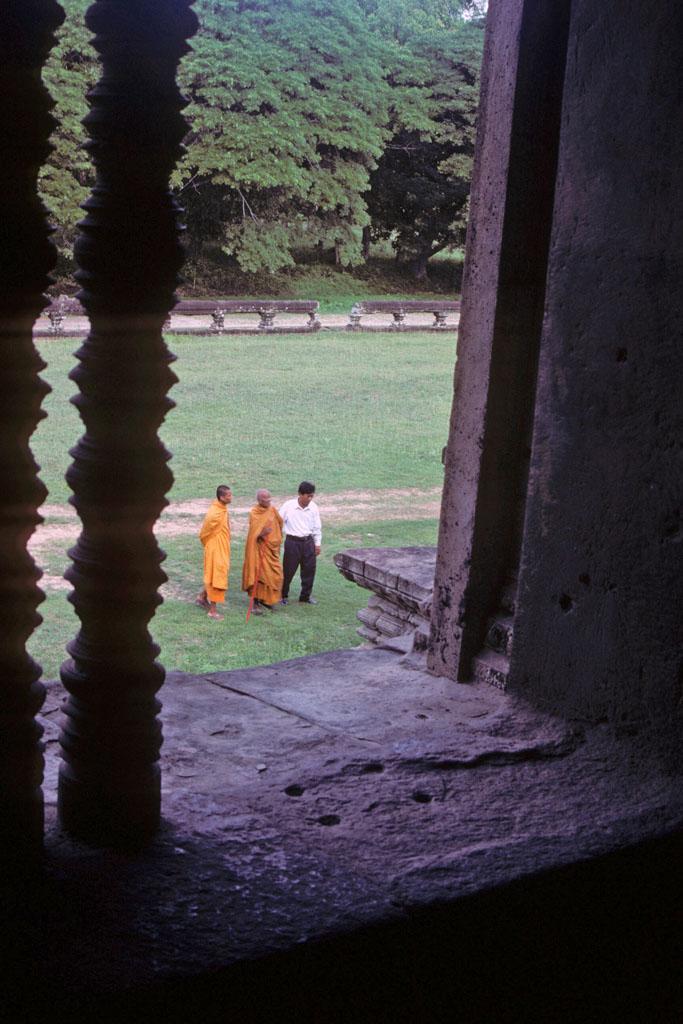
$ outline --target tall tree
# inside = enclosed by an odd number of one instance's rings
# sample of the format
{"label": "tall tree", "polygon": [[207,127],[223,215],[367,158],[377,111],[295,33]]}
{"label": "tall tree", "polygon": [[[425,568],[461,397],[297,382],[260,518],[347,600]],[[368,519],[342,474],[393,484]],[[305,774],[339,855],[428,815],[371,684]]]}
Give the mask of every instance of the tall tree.
{"label": "tall tree", "polygon": [[[180,84],[189,101],[187,152],[172,180],[187,211],[189,257],[196,265],[210,248],[228,255],[245,271],[274,270],[293,265],[298,250],[320,248],[334,251],[338,262],[348,265],[361,259],[361,234],[372,222],[375,235],[391,237],[400,259],[411,260],[417,273],[422,273],[430,254],[462,237],[472,149],[482,19],[462,17],[479,0],[199,0],[195,4],[201,27],[180,70]],[[42,172],[41,190],[57,226],[56,241],[63,257],[70,257],[80,208],[94,181],[81,120],[87,110],[86,93],[99,76],[99,64],[83,19],[90,0],[62,0],[67,16],[44,76],[57,105],[56,148]]]}
{"label": "tall tree", "polygon": [[479,87],[479,71],[483,41],[483,19],[474,8],[475,17],[462,17],[474,5],[437,0],[427,6],[408,0],[367,0],[368,13],[375,28],[393,36],[393,65],[386,74],[393,91],[391,137],[372,176],[368,203],[374,237],[390,237],[398,258],[411,263],[415,276],[426,278],[428,259],[447,246],[464,242]]}
{"label": "tall tree", "polygon": [[304,242],[334,246],[340,263],[359,259],[361,229],[368,221],[364,199],[371,171],[382,152],[388,125],[388,90],[383,76],[382,41],[367,32],[358,0],[199,0],[196,7],[202,26],[182,69],[181,80],[191,103],[186,113],[191,125],[186,154],[175,179],[188,212],[188,233],[197,241],[210,235],[245,270],[276,269],[293,264],[293,250]]}
{"label": "tall tree", "polygon": [[44,71],[45,83],[56,105],[55,114],[60,122],[52,138],[54,150],[40,172],[40,190],[56,230],[54,236],[63,266],[68,265],[72,255],[77,222],[82,213],[80,205],[87,197],[94,182],[94,172],[88,155],[83,147],[86,139],[85,131],[81,122],[87,111],[86,93],[96,82],[100,73],[99,59],[89,42],[91,33],[85,26],[85,13],[92,0],[61,0],[67,16],[59,31],[57,44],[51,53]]}

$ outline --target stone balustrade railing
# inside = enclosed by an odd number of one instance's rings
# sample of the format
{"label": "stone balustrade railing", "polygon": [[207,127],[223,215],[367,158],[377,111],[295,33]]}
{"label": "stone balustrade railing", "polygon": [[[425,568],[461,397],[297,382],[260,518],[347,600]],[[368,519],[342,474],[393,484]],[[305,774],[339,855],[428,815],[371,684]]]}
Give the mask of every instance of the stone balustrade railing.
{"label": "stone balustrade railing", "polygon": [[[201,334],[229,334],[258,332],[293,333],[311,332],[319,330],[321,326],[318,316],[319,302],[310,300],[274,300],[180,299],[173,307],[164,324],[164,333]],[[58,336],[88,334],[88,324],[71,326],[65,331],[65,321],[68,316],[84,318],[88,315],[78,299],[62,296],[50,303],[43,312],[49,321],[48,328],[36,327],[35,336]],[[232,325],[225,319],[238,314],[258,314],[259,320],[256,326]],[[308,318],[305,322],[293,324],[275,323],[276,315],[283,314],[301,314]],[[210,323],[187,325],[172,322],[174,317],[201,318]]]}
{"label": "stone balustrade railing", "polygon": [[[384,331],[388,329],[400,331],[413,330],[435,330],[456,329],[457,320],[448,321],[448,317],[460,312],[460,302],[453,300],[365,300],[354,304],[346,330]],[[390,315],[392,319],[389,325],[377,324],[369,325],[362,323],[362,318],[374,314],[383,314]],[[434,320],[432,324],[416,323],[408,318],[418,314],[433,314]]]}

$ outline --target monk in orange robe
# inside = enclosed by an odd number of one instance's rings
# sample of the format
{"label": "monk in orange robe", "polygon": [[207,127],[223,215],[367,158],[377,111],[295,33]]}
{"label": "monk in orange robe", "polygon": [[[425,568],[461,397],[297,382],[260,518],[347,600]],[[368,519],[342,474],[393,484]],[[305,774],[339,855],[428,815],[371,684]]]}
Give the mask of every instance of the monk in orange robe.
{"label": "monk in orange robe", "polygon": [[206,514],[199,536],[204,549],[204,571],[203,575],[204,585],[196,599],[198,605],[207,609],[208,616],[218,621],[224,617],[217,612],[216,603],[224,603],[228,586],[228,579],[230,560],[230,529],[228,507],[232,500],[232,490],[226,485],[220,485],[216,492],[216,497]]}
{"label": "monk in orange robe", "polygon": [[271,610],[281,600],[283,572],[280,560],[280,549],[282,541],[282,519],[271,503],[271,496],[269,490],[261,489],[256,494],[257,504],[250,510],[242,576],[242,588],[251,596],[255,586],[254,600],[252,614],[262,614],[263,607]]}

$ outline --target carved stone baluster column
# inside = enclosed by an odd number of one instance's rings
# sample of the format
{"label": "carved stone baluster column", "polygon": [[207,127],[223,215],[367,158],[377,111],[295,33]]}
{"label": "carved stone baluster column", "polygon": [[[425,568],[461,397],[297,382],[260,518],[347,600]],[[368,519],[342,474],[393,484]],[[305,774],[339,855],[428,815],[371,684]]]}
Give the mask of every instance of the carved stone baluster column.
{"label": "carved stone baluster column", "polygon": [[29,447],[29,439],[42,415],[41,402],[49,389],[37,375],[44,366],[32,343],[32,325],[47,303],[43,294],[56,258],[44,212],[36,191],[38,169],[49,153],[48,137],[55,123],[49,112],[53,104],[41,80],[41,68],[54,42],[54,32],[64,19],[63,10],[52,0],[6,0],[0,7],[0,220],[2,240],[0,247],[0,865],[21,861],[42,848],[43,806],[41,787],[43,764],[40,728],[33,718],[43,703],[44,691],[38,682],[41,668],[26,654],[25,642],[41,619],[36,610],[43,597],[36,583],[40,575],[25,545],[41,519],[36,510],[46,495]]}
{"label": "carved stone baluster column", "polygon": [[259,312],[260,319],[258,325],[258,330],[265,332],[273,331],[274,327],[275,311],[270,308],[261,308]]}
{"label": "carved stone baluster column", "polygon": [[81,299],[92,328],[79,353],[80,365],[71,373],[81,392],[74,400],[85,425],[85,433],[73,451],[74,462],[66,474],[83,527],[67,576],[75,587],[71,598],[82,624],[60,673],[70,695],[61,739],[63,759],[59,783],[59,811],[62,824],[72,833],[96,844],[125,845],[142,841],[156,831],[160,814],[159,754],[161,735],[156,695],[165,675],[147,627],[160,600],[157,589],[165,579],[153,528],[173,479],[157,431],[172,403],[166,394],[176,379],[169,366],[173,359],[163,341],[162,328],[172,306],[182,254],[178,238],[178,209],[168,189],[169,175],[179,155],[186,124],[180,113],[184,104],[175,83],[177,65],[197,24],[188,0],[95,0],[86,17],[103,64],[102,78],[89,95],[91,110],[85,120],[97,174],[76,248]]}
{"label": "carved stone baluster column", "polygon": [[354,304],[351,310],[349,323],[346,327],[347,330],[359,330],[361,325],[361,313],[357,304]]}
{"label": "carved stone baluster column", "polygon": [[63,325],[65,318],[65,314],[61,305],[56,308],[49,311],[47,315],[50,322],[50,325],[48,329],[50,335],[55,336],[64,336],[64,329]]}
{"label": "carved stone baluster column", "polygon": [[225,311],[219,307],[214,310],[211,315],[212,323],[210,329],[211,333],[218,334],[222,333],[225,329],[225,325],[224,321],[225,317]]}

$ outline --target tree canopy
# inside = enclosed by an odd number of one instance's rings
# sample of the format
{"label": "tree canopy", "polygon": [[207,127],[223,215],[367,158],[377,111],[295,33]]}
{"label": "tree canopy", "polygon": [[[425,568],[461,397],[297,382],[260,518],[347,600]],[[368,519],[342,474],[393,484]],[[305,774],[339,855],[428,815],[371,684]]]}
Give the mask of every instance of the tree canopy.
{"label": "tree canopy", "polygon": [[375,237],[391,237],[399,258],[411,262],[417,276],[425,276],[428,259],[447,246],[464,243],[479,87],[478,76],[482,43],[481,20],[463,20],[461,10],[444,1],[426,7],[411,0],[374,0],[374,16],[385,34],[393,33],[395,58],[388,75],[394,98],[391,107],[391,136],[371,177],[368,205]]}
{"label": "tree canopy", "polygon": [[292,262],[292,249],[303,240],[337,246],[344,260],[353,260],[358,246],[353,230],[369,222],[363,197],[369,186],[369,174],[381,155],[388,132],[388,91],[383,75],[380,41],[365,31],[361,9],[356,0],[263,0],[252,4],[235,0],[200,0],[196,8],[202,27],[181,70],[181,83],[191,102],[186,112],[190,127],[186,155],[175,176],[188,209],[191,234],[194,216],[207,222],[201,196],[208,185],[220,188],[207,190],[211,212],[224,252],[235,256],[243,269],[277,269]]}
{"label": "tree canopy", "polygon": [[84,149],[85,131],[81,122],[87,112],[86,94],[99,78],[99,58],[89,42],[89,34],[83,21],[90,0],[67,0],[63,5],[67,16],[58,34],[57,44],[52,51],[44,72],[45,83],[55,103],[55,116],[60,120],[51,140],[55,150],[41,170],[40,183],[43,197],[55,228],[55,242],[61,254],[69,256],[73,250],[77,222],[81,215],[80,204],[85,201],[94,182],[94,172],[88,155]]}
{"label": "tree canopy", "polygon": [[[207,249],[217,250],[247,272],[279,270],[294,264],[301,250],[331,251],[341,265],[361,262],[363,232],[390,239],[399,257],[419,264],[444,245],[461,241],[468,192],[481,52],[482,18],[468,17],[474,3],[448,0],[196,0],[200,28],[179,71],[180,85],[188,100],[186,152],[171,181],[185,209],[190,260],[199,263]],[[80,203],[85,199],[93,179],[80,122],[86,111],[85,93],[98,76],[98,65],[83,18],[89,0],[61,0],[68,15],[45,73],[59,119],[54,151],[42,175],[43,195],[57,225],[56,241],[65,257],[71,253]]]}

